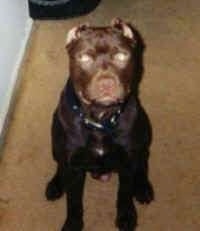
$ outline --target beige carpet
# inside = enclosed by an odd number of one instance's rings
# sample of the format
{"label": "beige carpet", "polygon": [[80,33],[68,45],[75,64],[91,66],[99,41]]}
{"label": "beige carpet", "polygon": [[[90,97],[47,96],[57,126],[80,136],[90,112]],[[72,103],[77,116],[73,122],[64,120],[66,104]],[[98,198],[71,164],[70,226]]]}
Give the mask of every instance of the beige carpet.
{"label": "beige carpet", "polygon": [[[22,68],[22,82],[15,109],[7,136],[0,168],[0,231],[59,231],[65,219],[65,202],[64,198],[53,203],[46,201],[44,195],[45,185],[54,172],[55,166],[50,154],[50,130],[51,116],[56,104],[61,90],[68,75],[67,58],[64,47],[65,36],[68,29],[80,22],[87,21],[98,25],[107,24],[113,16],[119,16],[135,24],[143,36],[147,46],[145,54],[145,72],[141,87],[141,99],[151,119],[154,133],[150,162],[150,174],[156,193],[156,200],[149,206],[142,206],[137,204],[139,219],[138,231],[200,231],[200,91],[200,4],[199,0],[167,0],[103,0],[97,9],[89,15],[71,20],[38,22],[35,23],[30,45],[27,56]],[[85,231],[112,231],[116,230],[113,224],[115,213],[116,186],[117,180],[116,175],[109,183],[101,184],[88,177],[85,194]]]}

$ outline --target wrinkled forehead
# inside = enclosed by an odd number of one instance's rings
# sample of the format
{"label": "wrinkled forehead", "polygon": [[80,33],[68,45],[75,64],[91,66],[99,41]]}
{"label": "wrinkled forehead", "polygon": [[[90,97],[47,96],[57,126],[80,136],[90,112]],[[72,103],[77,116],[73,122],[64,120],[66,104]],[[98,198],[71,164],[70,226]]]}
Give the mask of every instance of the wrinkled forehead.
{"label": "wrinkled forehead", "polygon": [[96,50],[97,51],[106,51],[104,52],[114,49],[125,49],[127,50],[131,49],[130,43],[127,40],[123,35],[122,33],[115,29],[110,27],[93,27],[91,28],[87,28],[86,30],[82,31],[81,30],[81,35],[75,46],[76,50],[80,50],[85,49],[83,50],[89,49],[91,48]]}

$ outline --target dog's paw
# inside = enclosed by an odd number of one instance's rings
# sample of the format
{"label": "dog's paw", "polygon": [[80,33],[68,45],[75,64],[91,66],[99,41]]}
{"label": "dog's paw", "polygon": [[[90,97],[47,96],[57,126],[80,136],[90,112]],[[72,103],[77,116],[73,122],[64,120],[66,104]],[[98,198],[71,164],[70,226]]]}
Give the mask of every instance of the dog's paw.
{"label": "dog's paw", "polygon": [[63,227],[61,231],[82,231],[83,229],[83,222],[84,221],[75,219],[73,220],[67,220]]}
{"label": "dog's paw", "polygon": [[119,231],[134,231],[137,225],[137,215],[132,211],[128,211],[128,210],[124,212],[120,212],[117,217],[116,222],[116,226],[118,227]]}
{"label": "dog's paw", "polygon": [[134,196],[137,201],[142,204],[148,204],[152,201],[154,200],[154,191],[152,186],[150,182],[146,181],[147,182],[142,182],[137,184],[136,186],[135,184],[134,192]]}
{"label": "dog's paw", "polygon": [[61,187],[56,179],[57,178],[54,178],[48,183],[45,194],[48,201],[49,200],[53,201],[57,199],[58,199],[63,195],[64,191],[62,187]]}

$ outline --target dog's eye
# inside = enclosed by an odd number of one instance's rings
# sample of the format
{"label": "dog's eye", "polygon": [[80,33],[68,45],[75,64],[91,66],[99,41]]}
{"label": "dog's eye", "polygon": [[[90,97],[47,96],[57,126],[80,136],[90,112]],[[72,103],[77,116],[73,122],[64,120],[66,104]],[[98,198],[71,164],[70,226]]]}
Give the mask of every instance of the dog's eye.
{"label": "dog's eye", "polygon": [[116,65],[120,68],[124,68],[127,64],[130,56],[130,54],[126,52],[119,52],[115,54],[113,58],[115,65]]}
{"label": "dog's eye", "polygon": [[118,54],[117,52],[114,56],[114,60],[121,62],[124,62],[128,60],[129,56],[129,54],[128,53],[120,52]]}
{"label": "dog's eye", "polygon": [[79,57],[79,61],[82,63],[92,63],[93,61],[93,59],[90,55],[86,54],[81,54]]}

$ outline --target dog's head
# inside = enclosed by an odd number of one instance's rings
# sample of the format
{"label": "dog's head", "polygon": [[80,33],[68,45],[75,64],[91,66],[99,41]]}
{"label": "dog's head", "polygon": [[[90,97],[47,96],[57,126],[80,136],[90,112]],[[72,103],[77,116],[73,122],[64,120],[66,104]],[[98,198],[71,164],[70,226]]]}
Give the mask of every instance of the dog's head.
{"label": "dog's head", "polygon": [[73,83],[76,92],[81,101],[87,104],[95,103],[107,106],[123,102],[130,92],[134,73],[134,49],[136,45],[136,39],[131,26],[119,19],[114,19],[111,24],[111,26],[105,27],[93,27],[86,24],[72,28],[68,33],[66,42],[66,46],[69,54],[70,62],[70,77]]}

